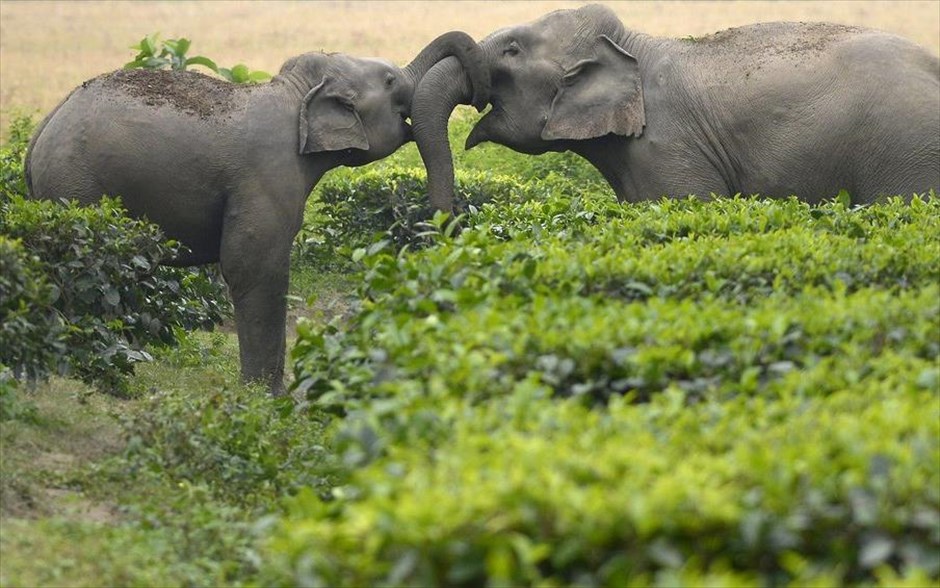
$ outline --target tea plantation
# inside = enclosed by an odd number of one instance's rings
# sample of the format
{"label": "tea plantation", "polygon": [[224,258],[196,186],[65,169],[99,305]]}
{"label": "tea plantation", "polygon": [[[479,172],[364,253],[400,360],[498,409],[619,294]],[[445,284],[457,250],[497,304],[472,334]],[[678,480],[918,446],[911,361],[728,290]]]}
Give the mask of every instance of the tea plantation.
{"label": "tea plantation", "polygon": [[850,209],[837,202],[814,208],[797,202],[739,199],[664,201],[631,206],[612,204],[604,194],[584,194],[487,205],[467,216],[456,239],[431,230],[428,249],[402,252],[380,244],[354,255],[363,265],[357,305],[350,318],[323,328],[302,328],[293,352],[297,385],[316,404],[336,413],[337,448],[350,472],[326,500],[302,491],[275,529],[272,548],[287,583],[337,585],[658,585],[899,582],[898,571],[915,584],[937,579],[940,542],[940,283],[940,203],[936,198]]}
{"label": "tea plantation", "polygon": [[[820,206],[754,197],[666,200],[621,206],[593,171],[566,154],[533,158],[490,147],[457,154],[460,218],[427,217],[423,173],[413,146],[367,169],[332,172],[313,193],[294,253],[293,308],[314,308],[300,321],[291,354],[294,399],[274,401],[236,383],[237,355],[231,334],[176,333],[177,347],[151,349],[155,362],[138,365],[120,409],[121,450],[75,471],[61,484],[118,504],[118,516],[105,522],[16,521],[17,538],[3,532],[3,585],[68,582],[89,573],[105,584],[334,586],[748,586],[937,585],[940,580],[940,199],[936,194],[852,208],[843,194]],[[4,443],[41,431],[35,411],[6,411]],[[55,379],[49,385],[15,387],[17,406],[36,403],[72,381]],[[33,484],[25,466],[3,492]],[[76,565],[46,565],[65,549]],[[469,123],[458,121],[451,139],[461,140]],[[220,308],[203,289],[210,310]]]}

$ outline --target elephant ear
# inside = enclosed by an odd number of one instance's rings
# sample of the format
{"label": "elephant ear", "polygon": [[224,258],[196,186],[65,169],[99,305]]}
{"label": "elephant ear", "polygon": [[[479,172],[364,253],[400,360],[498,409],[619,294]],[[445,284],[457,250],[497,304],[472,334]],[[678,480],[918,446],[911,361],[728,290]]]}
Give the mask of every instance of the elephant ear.
{"label": "elephant ear", "polygon": [[350,99],[330,89],[331,80],[325,76],[320,84],[311,89],[305,96],[301,104],[299,114],[299,154],[306,154],[327,151],[335,151],[353,148],[367,150],[369,145],[363,124]]}
{"label": "elephant ear", "polygon": [[600,35],[595,42],[595,58],[578,62],[564,74],[560,88],[553,101],[547,121],[540,136],[546,140],[566,139],[579,140],[594,138],[612,133],[624,136],[641,136],[645,123],[645,118],[642,87],[637,60],[605,35]]}

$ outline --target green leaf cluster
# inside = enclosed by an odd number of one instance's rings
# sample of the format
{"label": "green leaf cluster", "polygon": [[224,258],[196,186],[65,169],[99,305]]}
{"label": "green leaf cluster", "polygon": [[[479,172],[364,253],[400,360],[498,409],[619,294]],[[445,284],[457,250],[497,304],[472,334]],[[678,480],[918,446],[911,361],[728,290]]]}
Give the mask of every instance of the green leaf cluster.
{"label": "green leaf cluster", "polygon": [[400,250],[388,237],[356,252],[362,278],[353,315],[325,326],[301,325],[294,350],[296,390],[335,415],[334,446],[348,473],[326,502],[314,493],[300,493],[274,531],[266,573],[272,582],[294,585],[637,585],[924,584],[940,579],[940,259],[940,200],[935,195],[853,209],[838,201],[814,207],[792,200],[721,198],[711,201],[667,200],[624,206],[589,191],[558,191],[540,199],[494,200],[466,213],[459,235],[443,219],[427,225],[433,247]]}
{"label": "green leaf cluster", "polygon": [[5,366],[11,370],[11,375],[21,379],[38,380],[54,373],[67,352],[65,345],[66,329],[54,305],[56,291],[47,281],[39,259],[25,250],[21,242],[0,234],[0,319],[0,365]]}
{"label": "green leaf cluster", "polygon": [[[386,240],[397,249],[407,246],[418,249],[427,246],[435,229],[431,220],[435,213],[427,199],[427,182],[425,169],[414,167],[390,166],[353,174],[337,173],[319,184],[308,203],[303,227],[297,238],[294,253],[295,262],[331,271],[352,271],[357,267],[349,261],[354,251],[367,248],[380,239]],[[458,171],[455,180],[455,209],[459,212],[477,211],[483,204],[495,199],[505,204],[545,199],[551,192],[573,193],[576,189],[574,184],[554,175],[547,182],[521,179],[517,176],[485,171]]]}
{"label": "green leaf cluster", "polygon": [[30,116],[15,116],[9,127],[9,142],[0,148],[0,204],[15,195],[25,195],[27,190],[24,173],[24,165],[27,148],[35,126]]}
{"label": "green leaf cluster", "polygon": [[193,65],[199,65],[205,67],[229,81],[236,83],[254,83],[268,80],[272,76],[266,72],[258,70],[253,71],[243,64],[238,64],[230,68],[219,67],[214,61],[204,56],[196,56],[188,57],[186,54],[192,42],[187,38],[169,39],[160,42],[158,33],[154,33],[145,37],[137,44],[130,47],[138,52],[133,60],[124,65],[125,69],[143,68],[150,69],[161,69],[184,70]]}
{"label": "green leaf cluster", "polygon": [[296,409],[290,399],[273,400],[258,387],[219,389],[199,395],[182,394],[171,391],[162,392],[149,397],[146,408],[122,423],[128,437],[127,449],[120,465],[121,475],[145,475],[149,471],[169,480],[185,480],[204,489],[213,499],[251,512],[259,508],[270,509],[283,496],[304,488],[326,492],[332,483],[330,451],[321,441],[325,424],[316,412]]}
{"label": "green leaf cluster", "polygon": [[[175,342],[174,328],[211,328],[230,312],[224,284],[208,270],[192,271],[158,265],[178,253],[180,245],[166,240],[156,225],[127,217],[118,200],[104,198],[98,206],[83,207],[74,202],[28,201],[17,195],[4,203],[0,215],[0,235],[20,242],[34,273],[49,287],[35,296],[23,288],[10,298],[4,324],[32,308],[36,313],[53,306],[64,330],[64,349],[47,345],[57,358],[57,366],[43,368],[74,375],[107,391],[125,393],[126,379],[136,363],[151,359],[145,348],[148,344],[171,345]],[[51,331],[31,322],[32,329],[19,329],[3,346],[3,350],[44,346],[43,339],[58,335],[58,330]],[[7,357],[4,350],[4,360],[17,372],[27,369],[23,357]]]}

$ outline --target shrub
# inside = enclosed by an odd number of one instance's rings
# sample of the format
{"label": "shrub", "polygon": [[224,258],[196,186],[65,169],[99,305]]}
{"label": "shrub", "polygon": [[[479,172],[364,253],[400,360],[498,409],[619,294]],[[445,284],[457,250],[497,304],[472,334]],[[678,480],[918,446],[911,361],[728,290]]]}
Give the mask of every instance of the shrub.
{"label": "shrub", "polygon": [[148,344],[173,344],[173,326],[188,328],[212,327],[229,312],[222,284],[210,274],[159,266],[160,262],[175,255],[179,248],[177,243],[165,241],[156,225],[126,217],[117,200],[105,199],[98,206],[82,207],[73,202],[66,204],[25,200],[14,196],[3,205],[1,234],[20,241],[37,262],[32,271],[43,274],[52,295],[21,290],[23,294],[36,295],[38,299],[9,302],[29,309],[51,303],[66,325],[65,339],[67,354],[65,370],[104,389],[122,392],[126,383],[124,376],[132,372],[134,364],[150,358],[144,347]]}
{"label": "shrub", "polygon": [[9,140],[7,144],[0,148],[0,207],[4,206],[6,201],[17,195],[26,196],[26,191],[25,177],[23,172],[26,152],[34,126],[30,116],[18,116],[12,121],[9,131]]}
{"label": "shrub", "polygon": [[290,398],[274,401],[250,386],[193,395],[166,391],[147,398],[147,407],[124,421],[124,429],[128,439],[127,450],[120,464],[121,475],[156,472],[175,483],[181,480],[207,489],[215,499],[250,510],[257,508],[271,509],[283,495],[292,493],[302,486],[325,492],[331,483],[335,468],[328,450],[323,441],[325,425],[318,412],[298,409]]}
{"label": "shrub", "polygon": [[[513,208],[542,211],[536,220],[518,212],[510,226],[483,221],[454,239],[441,238],[439,246],[419,252],[396,254],[390,247],[372,246],[362,258],[361,309],[347,324],[316,330],[302,326],[294,351],[296,386],[330,407],[357,407],[370,397],[403,394],[414,399],[431,393],[435,375],[446,381],[448,394],[501,395],[515,382],[535,374],[562,395],[576,394],[590,400],[630,391],[643,399],[673,381],[693,393],[752,380],[763,382],[789,369],[809,368],[828,356],[853,358],[863,370],[869,355],[885,344],[903,346],[920,358],[936,357],[937,309],[930,296],[935,296],[940,199],[905,204],[900,201],[854,211],[836,203],[816,208],[793,201],[727,200],[704,204],[695,201],[651,203],[601,215],[555,214],[560,205],[549,201],[529,202]],[[922,317],[903,329],[897,326],[904,316]],[[532,229],[548,223],[555,231]]]}
{"label": "shrub", "polygon": [[642,406],[614,400],[602,413],[569,401],[548,401],[534,385],[482,405],[440,405],[438,412],[460,412],[445,440],[431,445],[412,440],[389,447],[387,456],[360,470],[325,503],[309,492],[298,496],[272,537],[267,573],[273,585],[379,586],[561,585],[623,586],[868,584],[881,577],[882,585],[897,586],[902,575],[913,585],[929,585],[938,578],[940,458],[936,392],[917,388],[900,373],[896,381],[862,383],[824,398],[806,398],[796,393],[776,402],[748,397],[686,405],[682,393],[673,389]]}
{"label": "shrub", "polygon": [[[329,270],[351,270],[350,258],[354,250],[370,246],[381,235],[397,249],[406,246],[419,248],[428,243],[424,238],[432,227],[428,225],[434,214],[427,199],[426,174],[421,168],[390,167],[356,174],[338,173],[322,182],[315,190],[306,212],[306,218],[295,249],[295,260]],[[487,202],[496,201],[505,205],[543,198],[552,190],[574,189],[561,178],[554,176],[539,182],[521,181],[511,176],[480,172],[456,172],[455,210],[465,212],[477,209]]]}
{"label": "shrub", "polygon": [[11,370],[7,368],[0,361],[0,422],[12,420],[35,422],[37,415],[36,407],[23,399],[20,393],[17,380],[15,379]]}
{"label": "shrub", "polygon": [[0,235],[0,365],[10,368],[12,376],[21,379],[42,379],[57,371],[58,366],[66,352],[65,341],[66,334],[65,327],[54,305],[56,291],[47,283],[38,259],[27,254],[20,242]]}

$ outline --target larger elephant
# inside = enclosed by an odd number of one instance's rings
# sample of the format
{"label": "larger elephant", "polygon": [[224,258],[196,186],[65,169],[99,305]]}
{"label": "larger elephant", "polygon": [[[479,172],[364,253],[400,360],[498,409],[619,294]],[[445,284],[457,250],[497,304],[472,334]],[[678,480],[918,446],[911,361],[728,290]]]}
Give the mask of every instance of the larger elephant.
{"label": "larger elephant", "polygon": [[[940,187],[940,66],[935,55],[902,38],[874,30],[823,23],[774,23],[743,26],[700,38],[673,39],[653,37],[625,28],[613,12],[604,6],[591,6],[553,12],[531,23],[499,30],[481,41],[487,69],[492,78],[491,109],[476,125],[465,143],[468,149],[487,140],[530,154],[569,150],[586,158],[601,172],[622,202],[670,196],[746,193],[782,197],[794,195],[813,203],[846,189],[856,202],[868,203],[883,195],[922,193]],[[453,166],[447,139],[447,120],[454,107],[471,99],[466,70],[453,59],[442,60],[423,78],[415,96],[413,112],[415,139],[428,168],[430,198],[437,208],[449,210],[452,204]]]}
{"label": "larger elephant", "polygon": [[[430,67],[450,55],[472,70],[484,72],[479,46],[464,33],[452,32],[436,38],[404,69],[381,60],[355,58],[340,54],[308,53],[289,59],[269,83],[244,87],[188,71],[123,70],[103,75],[80,85],[42,122],[29,146],[25,170],[30,197],[45,199],[71,198],[83,203],[97,202],[103,194],[120,196],[130,215],[147,217],[191,250],[172,264],[191,265],[219,262],[234,302],[243,380],[264,382],[275,395],[283,392],[286,309],[291,243],[301,225],[306,197],[325,172],[337,166],[357,166],[385,157],[412,138],[407,120],[415,87]],[[485,103],[489,81],[484,74],[472,83],[481,103]]]}

